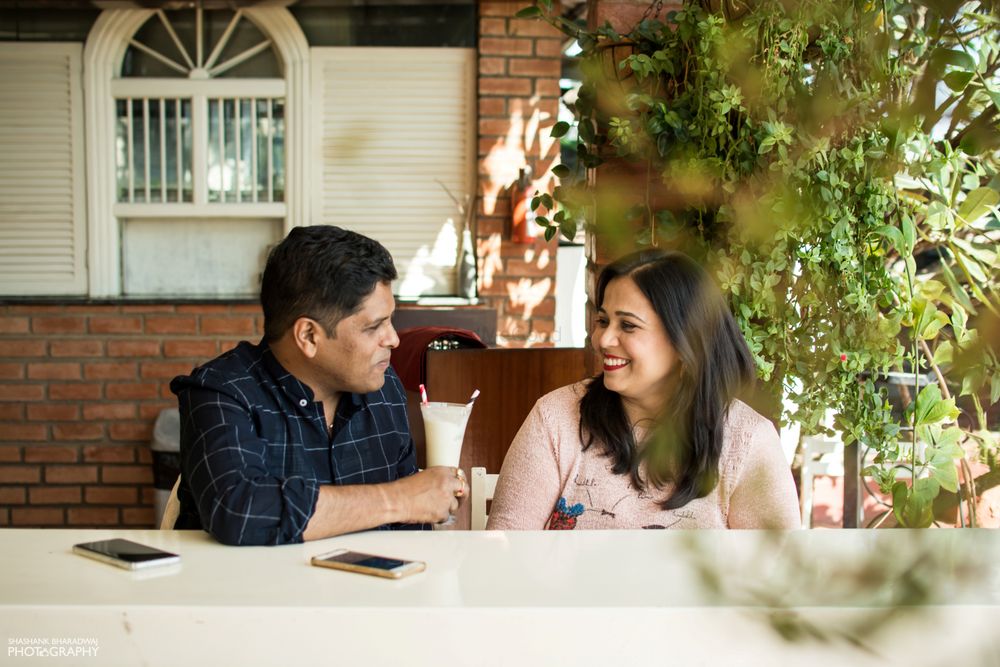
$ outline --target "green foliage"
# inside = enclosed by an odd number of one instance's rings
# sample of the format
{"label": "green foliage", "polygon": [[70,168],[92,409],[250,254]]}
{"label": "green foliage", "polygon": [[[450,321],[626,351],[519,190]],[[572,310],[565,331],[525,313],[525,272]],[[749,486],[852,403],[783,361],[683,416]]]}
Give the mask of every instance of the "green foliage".
{"label": "green foliage", "polygon": [[[727,295],[757,364],[759,375],[778,406],[784,394],[794,405],[783,416],[817,430],[827,409],[835,407],[845,442],[858,441],[878,454],[868,472],[893,499],[894,514],[902,526],[929,526],[933,502],[940,490],[959,491],[955,461],[964,454],[960,445],[974,436],[986,461],[996,460],[982,407],[1000,399],[997,350],[980,332],[1000,331],[1000,261],[997,254],[1000,146],[1000,14],[991,2],[916,3],[759,0],[751,13],[731,22],[690,0],[663,21],[645,19],[625,37],[606,26],[590,34],[567,28],[541,11],[542,17],[577,37],[582,48],[584,80],[574,109],[579,137],[577,168],[556,167],[562,182],[551,202],[546,238],[588,224],[595,233],[613,235],[629,229],[636,242],[680,248],[709,266]],[[634,187],[604,191],[590,187],[586,172],[608,161],[632,166]],[[881,379],[891,372],[912,374],[915,399],[901,417],[893,411]],[[930,371],[944,378],[918,391],[917,377]],[[959,423],[955,395],[963,398],[966,415]],[[902,465],[916,482],[895,479]],[[551,135],[560,137],[571,129],[560,122]]]}

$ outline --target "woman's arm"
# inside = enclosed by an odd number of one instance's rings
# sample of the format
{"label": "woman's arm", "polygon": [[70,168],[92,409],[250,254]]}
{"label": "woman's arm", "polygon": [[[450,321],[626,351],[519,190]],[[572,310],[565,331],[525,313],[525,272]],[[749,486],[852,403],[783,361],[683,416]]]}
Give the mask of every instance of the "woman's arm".
{"label": "woman's arm", "polygon": [[730,528],[791,529],[800,528],[800,512],[797,493],[791,471],[780,445],[780,437],[770,422],[763,419],[753,432],[737,483],[729,502],[728,524]]}
{"label": "woman's arm", "polygon": [[544,418],[539,404],[537,402],[519,430],[507,452],[499,477],[491,507],[487,529],[502,530],[540,530],[544,528],[559,496],[562,487],[557,456],[558,448],[558,436]]}

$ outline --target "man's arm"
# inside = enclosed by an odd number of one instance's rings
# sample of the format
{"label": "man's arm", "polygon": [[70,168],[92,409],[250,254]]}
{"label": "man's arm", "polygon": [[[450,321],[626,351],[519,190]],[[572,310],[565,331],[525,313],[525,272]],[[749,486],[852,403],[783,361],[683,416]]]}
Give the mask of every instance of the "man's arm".
{"label": "man's arm", "polygon": [[459,500],[456,494],[466,495],[467,489],[463,480],[457,477],[452,467],[433,467],[397,481],[382,484],[339,486],[321,485],[315,509],[303,533],[303,540],[314,540],[370,528],[389,523],[436,523],[444,520],[458,508]]}

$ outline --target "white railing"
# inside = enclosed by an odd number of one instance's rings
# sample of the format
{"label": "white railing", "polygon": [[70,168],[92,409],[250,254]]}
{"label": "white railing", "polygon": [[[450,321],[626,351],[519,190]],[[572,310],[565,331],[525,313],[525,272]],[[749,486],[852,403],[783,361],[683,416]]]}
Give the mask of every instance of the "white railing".
{"label": "white railing", "polygon": [[116,103],[117,113],[116,152],[118,201],[129,203],[153,203],[188,202],[193,201],[191,157],[191,99],[142,97],[117,99]]}
{"label": "white railing", "polygon": [[278,98],[241,97],[237,98],[213,98],[208,100],[209,131],[208,152],[208,202],[247,203],[268,203],[284,201],[284,172],[282,156],[284,140],[284,99]]}

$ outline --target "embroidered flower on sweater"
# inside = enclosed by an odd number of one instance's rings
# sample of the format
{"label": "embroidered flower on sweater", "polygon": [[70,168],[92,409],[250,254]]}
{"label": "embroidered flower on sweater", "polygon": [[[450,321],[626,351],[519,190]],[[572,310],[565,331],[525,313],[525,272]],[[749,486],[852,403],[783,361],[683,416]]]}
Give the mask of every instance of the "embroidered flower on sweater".
{"label": "embroidered flower on sweater", "polygon": [[565,497],[560,497],[556,507],[551,515],[546,528],[549,530],[571,530],[575,528],[577,523],[577,517],[583,514],[585,509],[583,503],[577,503],[569,507]]}

